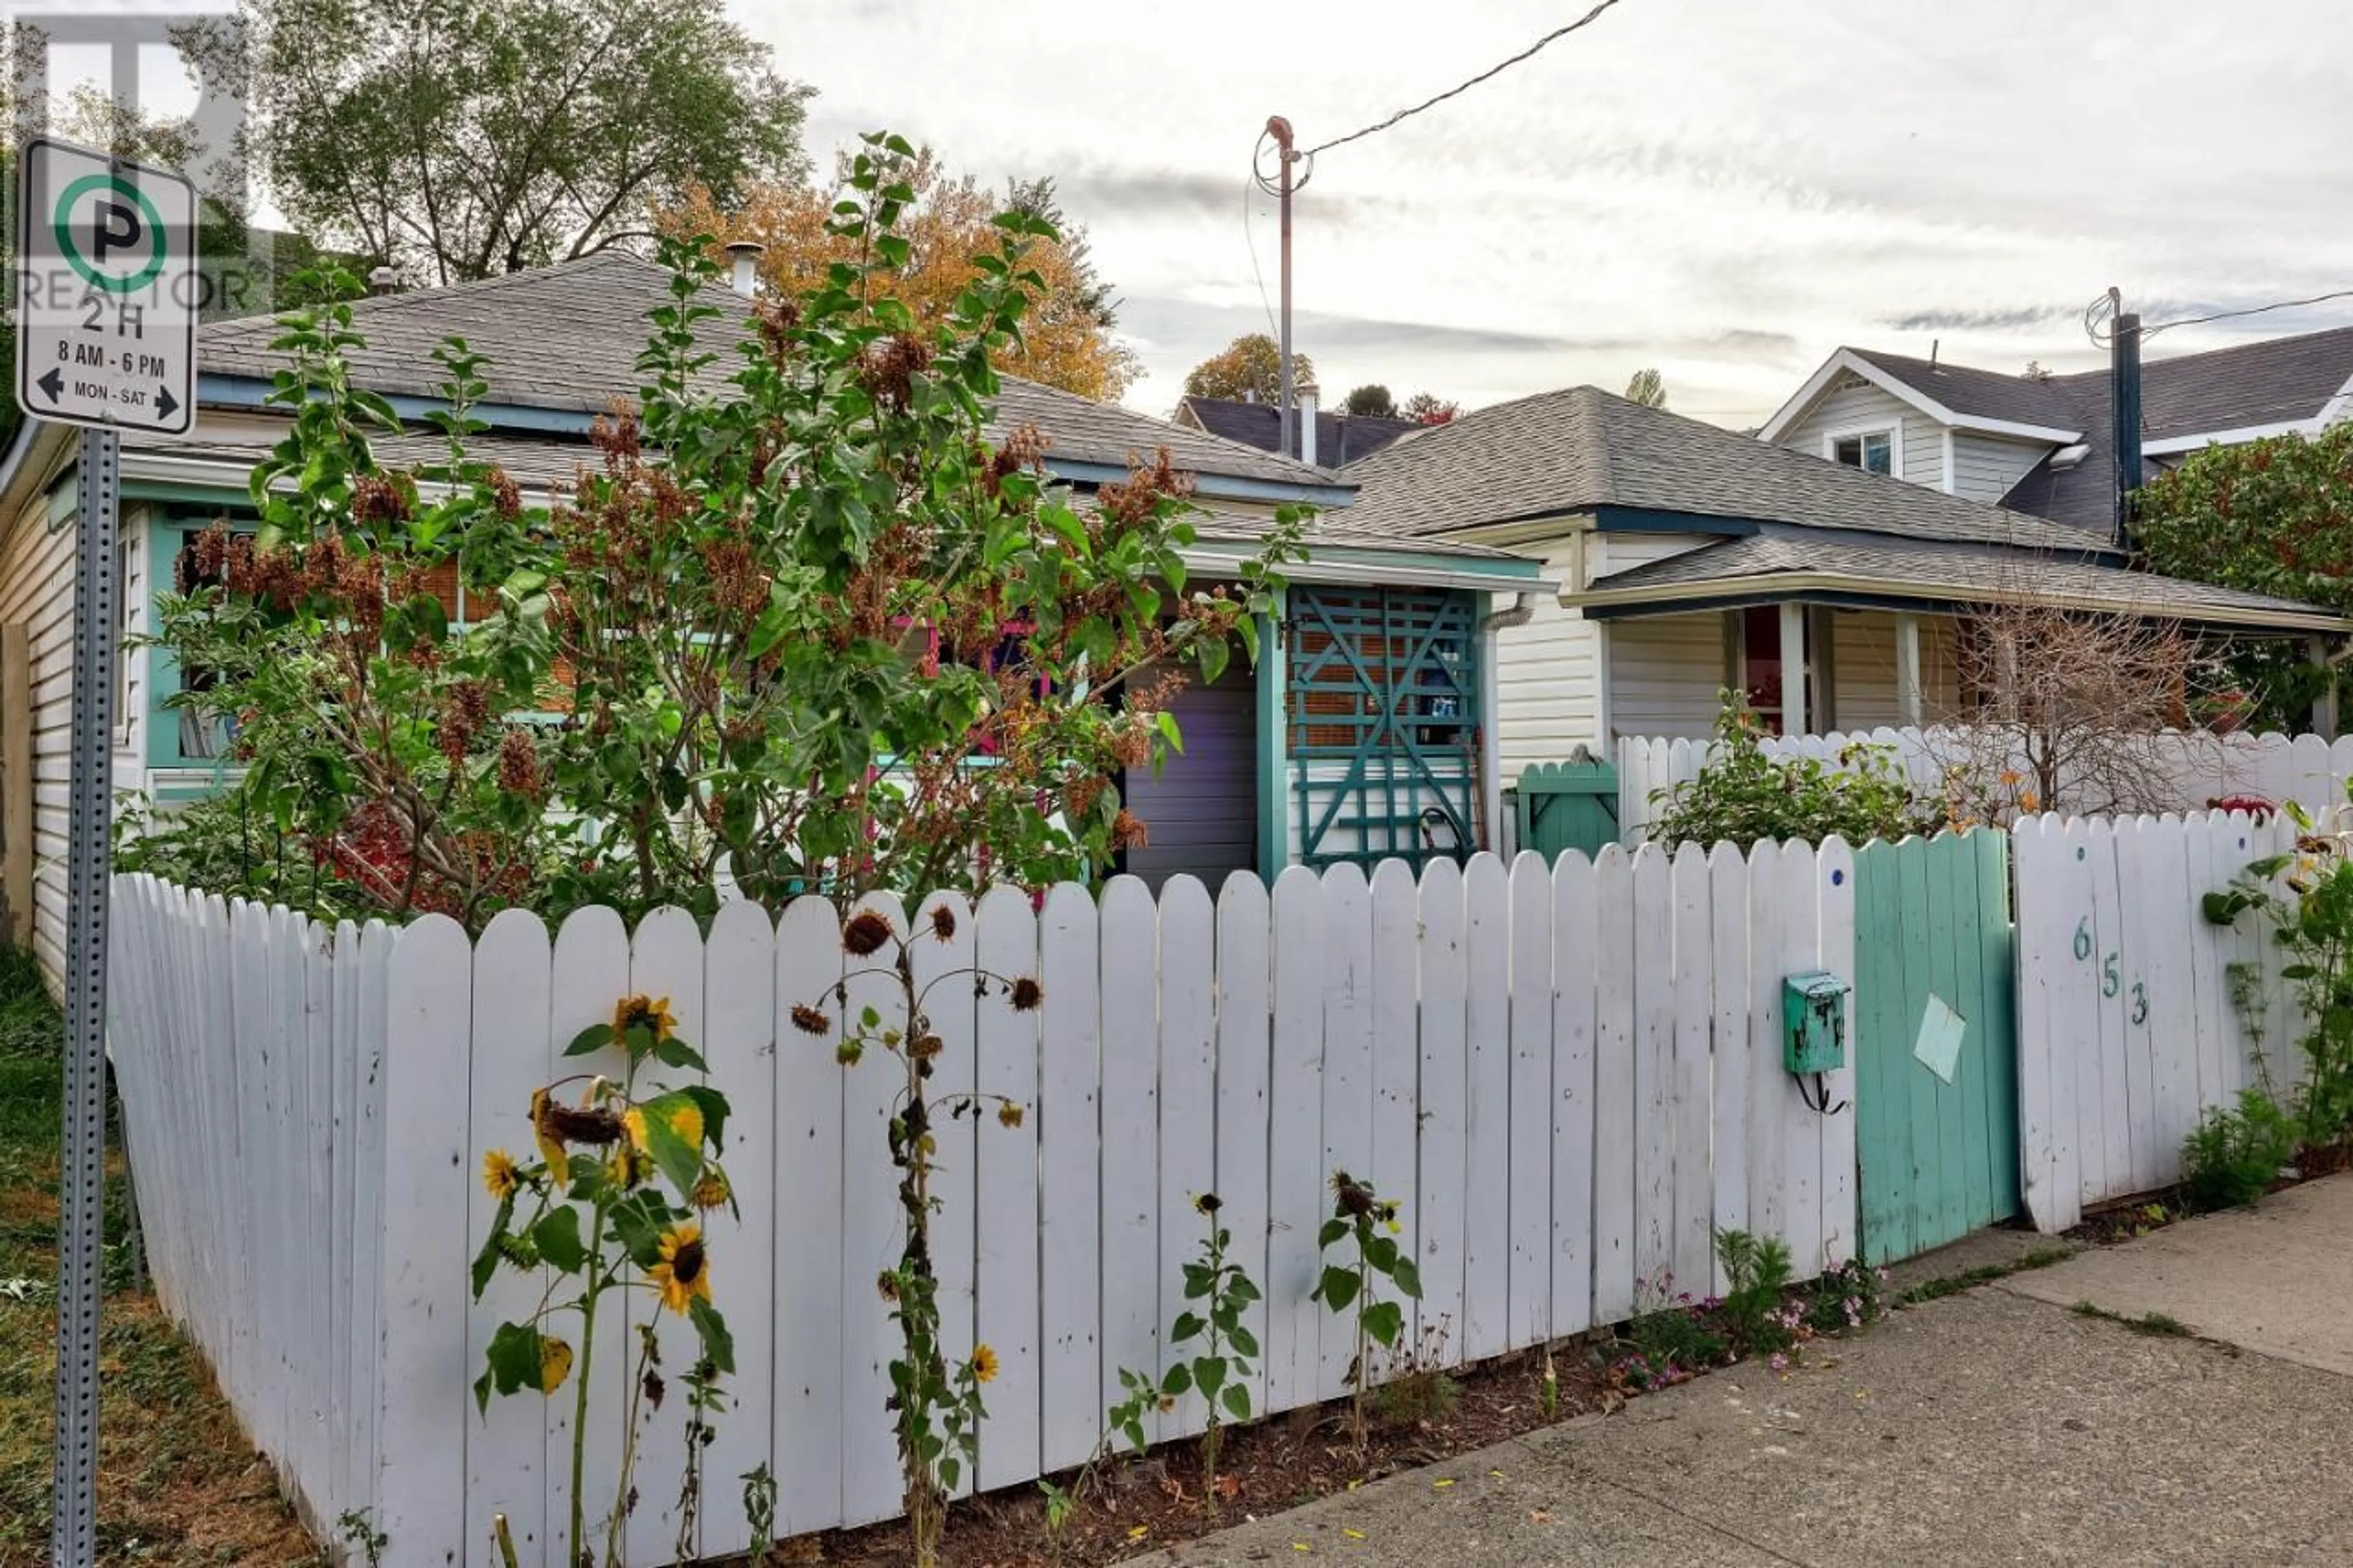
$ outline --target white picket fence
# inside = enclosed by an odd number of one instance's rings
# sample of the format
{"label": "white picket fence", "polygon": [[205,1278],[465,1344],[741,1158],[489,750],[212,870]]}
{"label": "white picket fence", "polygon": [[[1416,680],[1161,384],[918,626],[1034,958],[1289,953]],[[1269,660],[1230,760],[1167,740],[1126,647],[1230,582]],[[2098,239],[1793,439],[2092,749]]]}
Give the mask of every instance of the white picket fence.
{"label": "white picket fence", "polygon": [[2021,1107],[2024,1201],[2041,1230],[2066,1230],[2096,1203],[2158,1189],[2181,1179],[2181,1143],[2209,1109],[2228,1105],[2265,1069],[2276,1092],[2286,1093],[2301,1070],[2299,1007],[2281,972],[2284,952],[2253,913],[2224,928],[2203,919],[2202,895],[2227,888],[2250,862],[2293,849],[2295,833],[2284,818],[2217,813],[2179,817],[2064,820],[2051,815],[2019,822],[2011,833],[2016,883]]}
{"label": "white picket fence", "polygon": [[[946,983],[928,1010],[946,1046],[935,1090],[1007,1094],[1029,1109],[1018,1130],[987,1118],[945,1125],[936,1250],[952,1355],[985,1341],[1000,1356],[978,1465],[981,1488],[1014,1485],[1082,1461],[1095,1447],[1121,1367],[1155,1368],[1201,1225],[1192,1196],[1217,1190],[1240,1261],[1266,1289],[1253,1408],[1275,1413],[1342,1394],[1352,1344],[1309,1297],[1333,1169],[1364,1173],[1396,1198],[1427,1290],[1411,1331],[1444,1335],[1444,1359],[1468,1363],[1628,1317],[1641,1279],[1715,1282],[1712,1230],[1735,1226],[1784,1237],[1808,1274],[1853,1253],[1853,1117],[1813,1113],[1781,1065],[1782,976],[1812,968],[1853,973],[1853,855],[1839,842],[1729,850],[1433,864],[1418,883],[1402,864],[1228,880],[1218,900],[1180,877],[1155,901],[1139,882],[986,896],[976,917],[954,896],[955,939],[913,945],[919,981],[971,966],[1041,978],[1046,1001],[1028,1015]],[[399,1564],[487,1563],[493,1513],[506,1513],[530,1563],[560,1560],[572,1399],[497,1399],[480,1419],[469,1389],[495,1322],[530,1311],[540,1285],[510,1271],[471,1305],[467,1265],[491,1215],[478,1173],[486,1149],[527,1147],[533,1087],[616,1064],[560,1054],[626,990],[665,995],[733,1104],[726,1159],[743,1217],[712,1225],[714,1299],[732,1324],[740,1371],[709,1457],[703,1551],[747,1544],[735,1478],[765,1462],[779,1479],[786,1532],[887,1519],[900,1503],[885,1394],[891,1332],[874,1281],[900,1249],[884,1129],[894,1075],[874,1061],[847,1071],[789,1016],[845,982],[837,912],[822,901],[723,907],[705,938],[682,910],[659,910],[630,934],[612,910],[583,910],[554,932],[525,912],[501,913],[475,942],[438,916],[399,931],[338,929],[129,877],[117,879],[112,1045],[163,1300],[217,1365],[229,1397],[314,1521],[368,1509]],[[672,1405],[645,1442],[631,1560],[670,1560],[682,1415]],[[602,1498],[617,1471],[625,1325],[600,1324],[589,1495]],[[852,966],[848,1005],[889,1009],[895,986]],[[1164,1438],[1196,1429],[1191,1405],[1157,1423]]]}
{"label": "white picket fence", "polygon": [[[2353,736],[2331,741],[2321,736],[2183,731],[2158,736],[2154,749],[2167,787],[2148,804],[2179,813],[2202,812],[2211,800],[2250,795],[2275,803],[2293,800],[2320,817],[2345,805],[2348,782],[2353,782]],[[1649,826],[1661,813],[1652,795],[1694,779],[1705,764],[1712,744],[1706,740],[1625,737],[1618,742],[1620,840],[1630,847],[1647,841]],[[1964,751],[1917,729],[1880,728],[1873,731],[1767,739],[1761,744],[1776,760],[1809,755],[1835,764],[1849,745],[1861,742],[1890,747],[1916,791],[1935,799],[1945,790],[1945,763]]]}

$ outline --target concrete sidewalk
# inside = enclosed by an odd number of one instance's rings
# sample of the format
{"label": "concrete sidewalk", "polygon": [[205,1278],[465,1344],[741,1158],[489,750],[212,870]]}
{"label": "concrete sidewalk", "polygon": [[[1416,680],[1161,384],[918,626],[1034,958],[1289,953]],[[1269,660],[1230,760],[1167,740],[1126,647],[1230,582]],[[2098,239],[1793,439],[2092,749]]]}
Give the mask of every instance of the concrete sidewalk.
{"label": "concrete sidewalk", "polygon": [[[1187,1566],[1327,1560],[1407,1568],[1486,1564],[1741,1565],[2017,1564],[2353,1564],[2353,1379],[2322,1369],[2347,1345],[2353,1282],[2316,1297],[2353,1249],[2353,1179],[2286,1194],[2265,1211],[2207,1220],[1905,1311],[1853,1341],[1820,1346],[1786,1377],[1741,1367],[1516,1441],[1232,1530],[1156,1558]],[[2079,1298],[2129,1315],[2162,1311],[2222,1341],[2238,1334],[2299,1348],[2297,1362],[2204,1340],[2154,1334],[2072,1310]],[[2103,1271],[2168,1237],[2159,1286],[2137,1295]],[[2299,1297],[2295,1312],[2271,1310],[2282,1291]],[[2234,1299],[2223,1279],[2254,1280]]]}

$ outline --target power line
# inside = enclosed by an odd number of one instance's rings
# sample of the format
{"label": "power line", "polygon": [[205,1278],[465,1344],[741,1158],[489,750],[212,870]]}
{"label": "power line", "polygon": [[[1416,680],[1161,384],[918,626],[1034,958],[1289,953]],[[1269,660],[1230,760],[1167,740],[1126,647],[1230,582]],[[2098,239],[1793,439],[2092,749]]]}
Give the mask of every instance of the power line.
{"label": "power line", "polygon": [[[2343,289],[2305,298],[2275,301],[2258,306],[2218,311],[2145,325],[2138,330],[2143,340],[2174,328],[2211,323],[2353,298],[2353,289]],[[2084,318],[2085,333],[2095,347],[2107,348],[2114,343],[2114,332],[2110,323],[2114,310],[2107,294],[2096,296],[2086,309]]]}
{"label": "power line", "polygon": [[1593,23],[1604,13],[1618,4],[1620,0],[1602,0],[1578,19],[1548,33],[1521,52],[1431,98],[1397,112],[1381,121],[1306,150],[1303,156],[1312,158],[1315,153],[1372,135],[1457,96],[1535,56],[1552,43]]}
{"label": "power line", "polygon": [[1258,183],[1254,163],[1251,175],[1246,180],[1242,194],[1243,202],[1242,208],[1246,246],[1250,252],[1254,278],[1267,320],[1270,337],[1279,338],[1280,331],[1264,282],[1252,227],[1252,189]]}

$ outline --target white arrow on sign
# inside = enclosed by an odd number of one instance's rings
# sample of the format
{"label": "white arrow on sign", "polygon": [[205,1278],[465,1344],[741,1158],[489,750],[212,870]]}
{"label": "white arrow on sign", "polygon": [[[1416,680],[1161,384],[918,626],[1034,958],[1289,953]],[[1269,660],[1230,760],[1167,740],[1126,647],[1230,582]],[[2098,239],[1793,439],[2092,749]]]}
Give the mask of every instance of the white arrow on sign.
{"label": "white arrow on sign", "polygon": [[195,268],[198,209],[194,186],[181,175],[41,136],[25,143],[19,160],[16,394],[20,406],[36,418],[94,427],[180,435],[193,426],[199,283]]}

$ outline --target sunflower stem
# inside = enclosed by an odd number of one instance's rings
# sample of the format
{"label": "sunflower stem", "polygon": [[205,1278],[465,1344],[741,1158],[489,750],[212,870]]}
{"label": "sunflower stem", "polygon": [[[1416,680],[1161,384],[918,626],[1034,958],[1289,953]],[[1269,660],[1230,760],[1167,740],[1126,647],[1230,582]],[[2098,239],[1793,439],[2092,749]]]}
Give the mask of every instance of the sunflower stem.
{"label": "sunflower stem", "polygon": [[[594,1357],[596,1308],[605,1286],[591,1269],[582,1304],[581,1346],[575,1391],[571,1463],[570,1552],[569,1563],[576,1566],[581,1562],[585,1533],[583,1499],[589,1392]],[[607,1216],[607,1205],[600,1198],[594,1208],[591,1235],[601,1242]]]}

